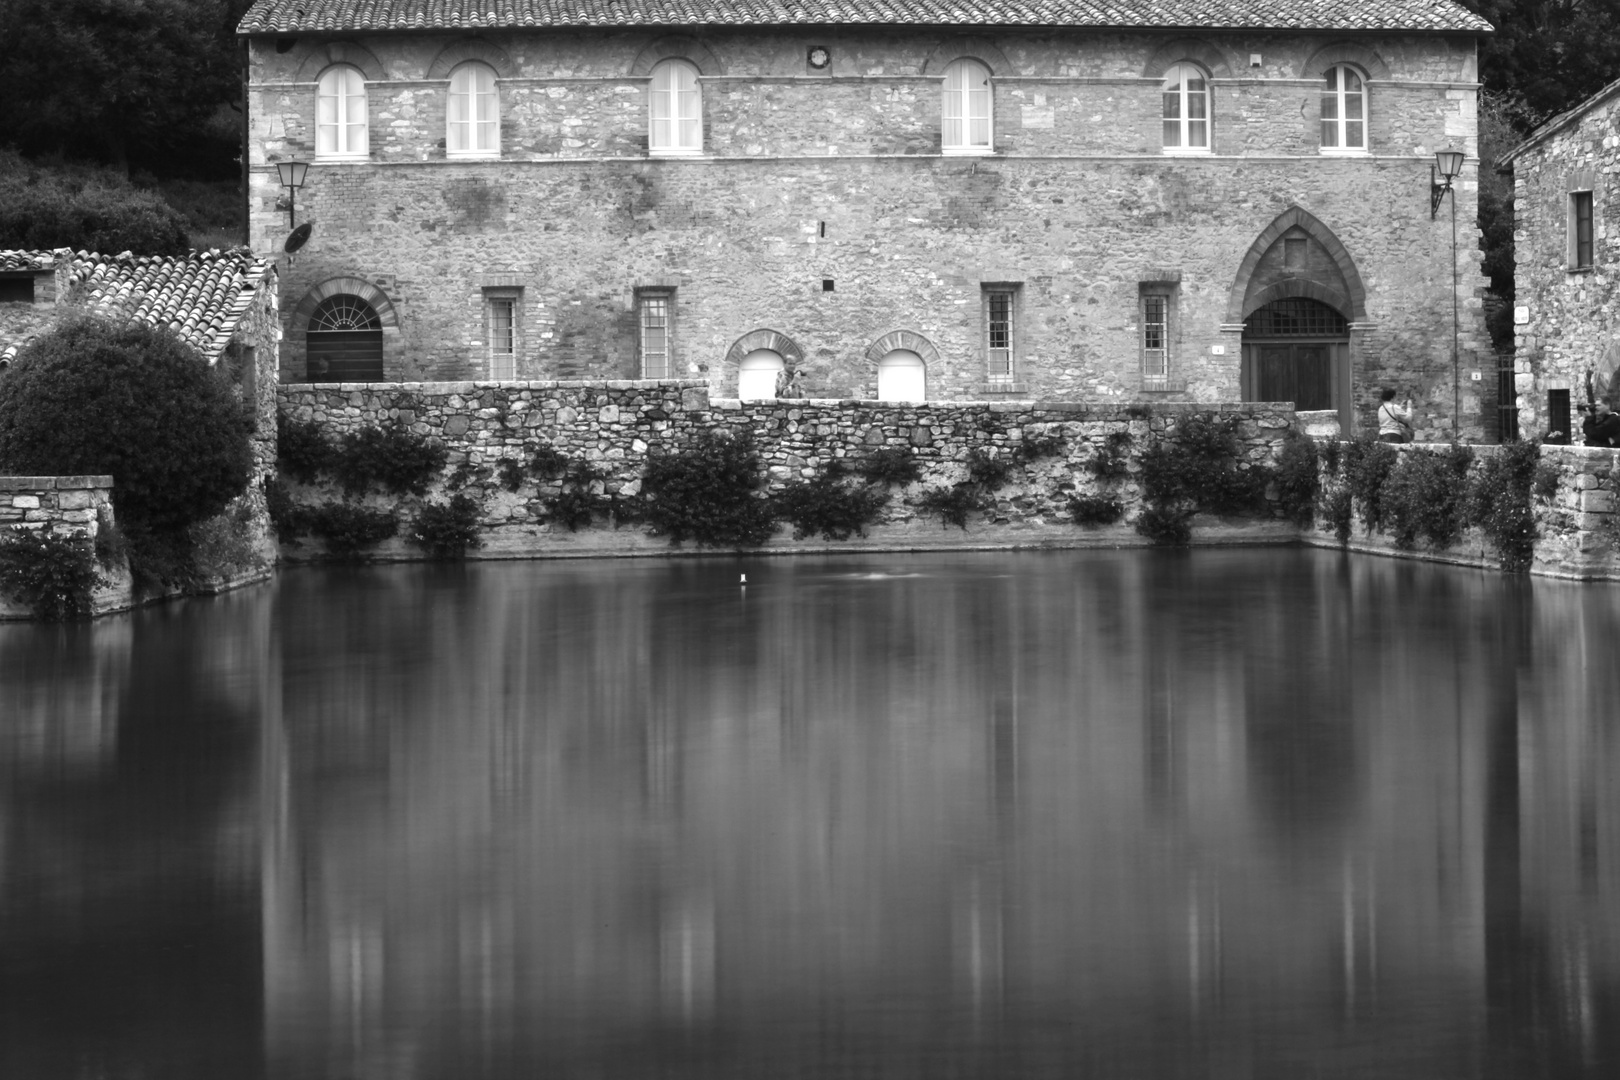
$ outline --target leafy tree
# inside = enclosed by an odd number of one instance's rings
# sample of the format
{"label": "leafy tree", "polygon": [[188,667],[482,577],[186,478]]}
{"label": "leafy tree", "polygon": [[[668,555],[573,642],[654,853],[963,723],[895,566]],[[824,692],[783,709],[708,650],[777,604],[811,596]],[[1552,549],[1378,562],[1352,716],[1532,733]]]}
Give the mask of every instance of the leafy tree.
{"label": "leafy tree", "polygon": [[27,153],[52,152],[93,156],[126,170],[133,152],[149,160],[154,152],[186,148],[220,104],[240,98],[240,64],[232,31],[250,0],[0,0],[0,87],[0,143],[13,142]]}
{"label": "leafy tree", "polygon": [[246,488],[253,464],[247,424],[233,384],[170,330],[82,317],[67,321],[23,347],[0,387],[0,473],[27,475],[113,475],[113,500],[122,524],[133,531],[176,536],[192,523],[214,516]]}
{"label": "leafy tree", "polygon": [[1460,0],[1463,6],[1491,22],[1497,33],[1480,44],[1481,78],[1487,90],[1523,108],[1525,122],[1534,125],[1568,109],[1611,82],[1620,72],[1620,5],[1611,0]]}
{"label": "leafy tree", "polygon": [[157,194],[137,189],[111,170],[85,167],[44,168],[26,161],[14,153],[0,150],[0,249],[51,249],[60,247],[114,253],[128,250],[144,255],[180,255],[189,249],[185,218]]}

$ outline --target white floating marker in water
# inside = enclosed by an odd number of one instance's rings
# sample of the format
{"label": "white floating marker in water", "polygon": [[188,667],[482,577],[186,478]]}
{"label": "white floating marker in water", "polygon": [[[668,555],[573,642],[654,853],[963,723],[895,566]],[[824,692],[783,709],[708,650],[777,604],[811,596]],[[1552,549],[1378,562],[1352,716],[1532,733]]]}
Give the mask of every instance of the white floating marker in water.
{"label": "white floating marker in water", "polygon": [[740,576],[740,584],[746,585],[747,581],[747,577],[745,573]]}

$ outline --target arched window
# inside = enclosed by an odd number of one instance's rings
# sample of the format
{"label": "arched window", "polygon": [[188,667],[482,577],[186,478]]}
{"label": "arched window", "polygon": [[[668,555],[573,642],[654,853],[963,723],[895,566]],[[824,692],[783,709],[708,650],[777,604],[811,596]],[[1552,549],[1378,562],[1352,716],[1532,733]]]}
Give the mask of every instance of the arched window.
{"label": "arched window", "polygon": [[993,148],[993,131],[991,74],[987,67],[975,60],[963,58],[953,62],[945,69],[942,116],[942,150],[948,154],[991,153]]}
{"label": "arched window", "polygon": [[1163,148],[1168,152],[1190,152],[1207,153],[1210,149],[1210,116],[1208,80],[1204,72],[1193,64],[1182,62],[1172,66],[1166,74],[1162,87],[1162,103]]}
{"label": "arched window", "polygon": [[921,356],[908,350],[894,350],[882,357],[878,364],[878,399],[882,401],[921,401],[926,399],[925,367]]}
{"label": "arched window", "polygon": [[776,379],[785,366],[782,356],[773,350],[759,348],[741,359],[739,366],[738,396],[742,399],[766,399],[776,397]]}
{"label": "arched window", "polygon": [[672,59],[661,62],[652,69],[649,91],[649,152],[656,154],[697,154],[702,152],[702,110],[697,68],[687,60]]}
{"label": "arched window", "polygon": [[346,65],[336,65],[323,70],[317,82],[316,156],[328,160],[365,159],[368,155],[368,120],[365,80],[359,69]]}
{"label": "arched window", "polygon": [[450,74],[447,121],[447,155],[451,157],[496,157],[500,151],[499,106],[495,83],[495,71],[483,63],[469,62],[456,67]]}
{"label": "arched window", "polygon": [[379,381],[383,379],[382,326],[378,313],[366,301],[354,295],[339,294],[328,297],[316,307],[309,320],[306,337],[307,379],[311,382],[352,382]]}
{"label": "arched window", "polygon": [[1321,150],[1328,153],[1364,153],[1368,147],[1365,79],[1357,70],[1347,65],[1337,65],[1327,69],[1321,97]]}

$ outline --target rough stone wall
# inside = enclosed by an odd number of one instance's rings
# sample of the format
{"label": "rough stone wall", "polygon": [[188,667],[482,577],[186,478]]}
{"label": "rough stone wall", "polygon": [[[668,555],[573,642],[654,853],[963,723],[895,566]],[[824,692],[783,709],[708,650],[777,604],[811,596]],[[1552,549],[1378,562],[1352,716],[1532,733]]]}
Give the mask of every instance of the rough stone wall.
{"label": "rough stone wall", "polygon": [[[967,480],[967,453],[975,448],[997,456],[1009,454],[1027,438],[1057,435],[1064,441],[1061,455],[1035,460],[995,493],[995,507],[974,524],[977,543],[1079,542],[1078,529],[1068,521],[1068,494],[1112,492],[1133,516],[1142,496],[1136,481],[1098,482],[1085,464],[1115,431],[1132,435],[1135,455],[1183,415],[1214,409],[1243,418],[1247,458],[1258,465],[1273,462],[1293,418],[1287,405],[1089,405],[1067,402],[966,402],[897,404],[834,399],[783,401],[710,400],[706,384],[673,381],[626,381],[591,384],[544,382],[518,383],[283,385],[281,407],[291,419],[316,423],[333,436],[394,421],[448,446],[450,465],[495,471],[503,457],[526,463],[543,446],[589,461],[605,476],[598,493],[629,496],[639,491],[641,473],[649,455],[681,446],[702,430],[753,434],[771,490],[816,475],[835,459],[854,465],[881,448],[910,448],[923,471],[923,480],[894,493],[879,529],[923,544],[966,543],[916,503],[924,490]],[[581,538],[545,521],[542,499],[557,492],[559,484],[527,480],[516,493],[501,488],[497,472],[472,485],[483,505],[483,555],[554,555],[580,546]],[[667,549],[666,541],[642,537],[640,529],[598,527],[592,534],[624,533],[613,542],[650,553]],[[312,504],[337,496],[334,488],[289,485],[296,501]],[[396,540],[382,549],[384,557],[420,555]],[[1142,543],[1123,524],[1107,534],[1121,543]],[[430,502],[446,496],[441,481],[426,496]],[[288,549],[289,557],[310,557],[311,548]],[[1271,541],[1283,533],[1260,530]],[[378,507],[395,502],[372,496]]]}
{"label": "rough stone wall", "polygon": [[[1615,514],[1620,491],[1620,451],[1572,446],[1541,446],[1540,464],[1554,479],[1551,495],[1532,494],[1532,505],[1538,537],[1531,567],[1532,574],[1587,580],[1620,580],[1620,521]],[[1398,550],[1390,534],[1369,532],[1356,517],[1349,546],[1352,550],[1493,568],[1499,566],[1499,558],[1479,529],[1469,527],[1455,545],[1436,552],[1421,544],[1417,550]],[[1331,526],[1319,518],[1314,528],[1303,533],[1306,542],[1319,546],[1339,546]],[[1445,445],[1395,445],[1398,454],[1445,450]],[[1473,470],[1497,450],[1493,446],[1477,448]]]}
{"label": "rough stone wall", "polygon": [[[928,398],[987,398],[983,284],[1017,284],[1014,395],[1110,403],[1144,398],[1216,401],[1239,397],[1241,264],[1262,230],[1292,206],[1304,207],[1345,245],[1369,288],[1353,357],[1355,394],[1364,406],[1387,381],[1417,396],[1438,431],[1451,413],[1451,241],[1448,223],[1424,218],[1432,150],[1457,144],[1474,153],[1475,48],[1471,39],[1371,37],[1353,46],[1379,74],[1369,85],[1372,155],[1344,159],[1317,154],[1320,84],[1311,59],[1335,40],[1316,35],[1218,35],[1184,46],[1213,70],[1213,155],[1173,158],[1160,152],[1160,75],[1181,54],[1171,35],[996,32],[984,38],[829,30],[816,36],[835,57],[828,75],[809,71],[800,32],[712,31],[685,50],[703,69],[705,156],[681,161],[646,157],[645,57],[655,33],[492,34],[480,40],[501,53],[502,159],[448,162],[441,144],[447,71],[429,77],[454,38],[429,33],[345,42],[345,63],[366,57],[373,152],[368,163],[316,165],[298,199],[301,219],[317,223],[312,241],[285,270],[286,312],[323,280],[356,275],[386,295],[385,374],[401,381],[474,378],[488,374],[482,291],[494,281],[520,287],[519,378],[629,379],[640,375],[634,302],[639,286],[674,287],[676,374],[707,380],[719,396],[737,392],[730,345],[756,329],[778,330],[803,349],[807,390],[820,397],[875,397],[874,341],[897,329],[923,335],[939,353],[927,371]],[[255,247],[278,245],[286,227],[273,162],[313,156],[314,78],[332,60],[331,41],[309,36],[281,54],[268,39],[250,44],[251,216]],[[939,73],[957,55],[981,56],[994,71],[996,155],[969,159],[939,155]],[[1139,292],[1170,271],[1176,274],[1171,391],[1144,389],[1140,353]],[[1463,369],[1486,367],[1471,163],[1458,192]],[[303,326],[287,325],[282,379],[304,378]],[[1464,433],[1480,431],[1476,388],[1464,374]]]}
{"label": "rough stone wall", "polygon": [[[103,527],[114,522],[111,494],[114,479],[109,476],[19,477],[0,475],[0,530],[19,528],[44,531],[66,539],[81,533],[93,543]],[[111,580],[94,594],[94,606],[98,613],[129,606],[129,580],[126,566],[111,570]],[[31,611],[0,593],[0,620],[30,618]]]}
{"label": "rough stone wall", "polygon": [[[1614,376],[1620,361],[1620,202],[1612,177],[1620,168],[1620,101],[1612,93],[1567,127],[1555,132],[1514,159],[1515,311],[1515,369],[1521,432],[1527,437],[1547,431],[1547,393],[1552,390],[1570,390],[1573,423],[1580,424],[1572,406],[1586,401],[1585,376],[1591,370],[1600,397],[1606,389],[1611,400],[1620,402],[1620,389]],[[1593,267],[1573,269],[1569,256],[1569,194],[1579,189],[1593,192]]]}

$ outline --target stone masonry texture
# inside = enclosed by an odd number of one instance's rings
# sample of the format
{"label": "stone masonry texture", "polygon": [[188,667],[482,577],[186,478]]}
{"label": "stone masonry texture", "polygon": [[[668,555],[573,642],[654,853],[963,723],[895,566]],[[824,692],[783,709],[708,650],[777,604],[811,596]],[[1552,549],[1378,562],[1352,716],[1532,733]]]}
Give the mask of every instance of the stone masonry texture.
{"label": "stone masonry texture", "polygon": [[[1466,372],[1492,366],[1482,320],[1475,204],[1477,66],[1472,36],[1112,31],[820,27],[811,29],[595,30],[249,38],[250,216],[254,250],[279,250],[288,225],[275,163],[315,161],[297,198],[298,220],[314,223],[313,239],[282,266],[282,381],[306,379],[305,335],[316,289],[345,278],[379,310],[386,379],[407,382],[488,378],[490,361],[485,296],[496,288],[516,293],[518,379],[611,380],[640,377],[637,292],[657,287],[673,295],[674,376],[705,381],[717,396],[737,394],[738,342],[762,329],[788,338],[802,356],[805,390],[815,398],[875,398],[878,342],[900,330],[924,340],[928,399],[1044,398],[1107,404],[1137,400],[1230,401],[1245,397],[1243,318],[1277,296],[1330,297],[1348,323],[1349,403],[1366,418],[1384,384],[1417,398],[1420,432],[1450,433],[1453,271],[1450,221],[1426,216],[1433,151],[1454,146],[1470,155],[1456,192],[1463,436],[1482,436],[1477,383]],[[684,56],[701,70],[703,153],[686,159],[648,156],[647,95],[651,59]],[[444,146],[449,63],[471,57],[496,68],[501,121],[499,158],[450,161]],[[944,65],[962,55],[981,59],[993,72],[994,153],[964,158],[940,152],[940,86]],[[315,155],[316,78],[333,62],[357,66],[366,76],[370,154],[360,162],[321,162]],[[1166,156],[1161,145],[1161,80],[1168,65],[1187,59],[1211,74],[1212,153]],[[1343,60],[1368,73],[1369,154],[1343,157],[1319,152],[1322,69]],[[1013,382],[988,381],[985,286],[1014,289]],[[1169,380],[1143,381],[1141,296],[1147,289],[1170,295]],[[807,44],[826,46],[834,60],[819,73],[805,61]],[[1305,240],[1304,264],[1284,263],[1285,239]],[[1293,211],[1300,222],[1286,237],[1270,227]]]}

